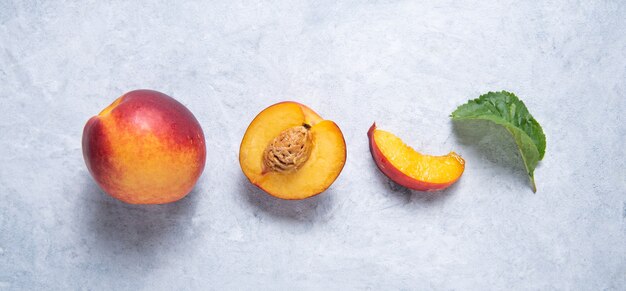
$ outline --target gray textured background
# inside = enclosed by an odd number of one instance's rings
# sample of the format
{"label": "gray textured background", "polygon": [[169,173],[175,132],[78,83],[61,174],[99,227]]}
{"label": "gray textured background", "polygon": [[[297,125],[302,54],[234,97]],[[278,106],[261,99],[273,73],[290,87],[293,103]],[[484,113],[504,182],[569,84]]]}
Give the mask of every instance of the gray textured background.
{"label": "gray textured background", "polygon": [[[157,289],[184,288],[245,289],[265,288],[342,289],[541,289],[624,290],[626,286],[626,121],[626,5],[620,1],[540,1],[536,3],[436,1],[286,1],[278,3],[227,1],[220,3],[157,1],[62,1],[0,0],[0,289]],[[139,88],[153,88],[175,97],[193,111],[204,128],[208,146],[207,168],[192,194],[175,204],[156,206],[130,206],[102,194],[88,174],[83,161],[80,141],[84,123],[125,91]],[[327,192],[309,200],[292,202],[273,199],[251,186],[238,169],[238,146],[249,122],[262,108],[282,100],[299,100],[340,125],[347,141],[349,158],[342,174]],[[440,155],[454,149],[468,161],[465,174],[458,183],[444,192],[428,194],[408,191],[389,182],[372,163],[365,133],[374,120],[423,152]],[[536,172],[538,191],[533,196],[513,144],[503,129],[487,124],[453,124],[447,116],[456,106],[488,90],[510,89],[522,98],[547,134],[547,153]]]}

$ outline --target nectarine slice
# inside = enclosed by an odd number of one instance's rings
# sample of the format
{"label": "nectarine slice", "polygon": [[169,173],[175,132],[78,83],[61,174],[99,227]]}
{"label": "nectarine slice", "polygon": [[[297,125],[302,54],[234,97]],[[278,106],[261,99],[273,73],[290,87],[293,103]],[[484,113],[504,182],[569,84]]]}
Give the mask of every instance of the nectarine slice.
{"label": "nectarine slice", "polygon": [[432,156],[419,153],[404,143],[401,139],[389,132],[377,129],[375,122],[368,131],[368,135],[371,153],[374,160],[379,169],[388,177],[395,182],[403,186],[414,190],[425,191],[434,191],[444,189],[451,185],[459,179],[464,170],[465,161],[456,152],[451,152],[444,156]]}
{"label": "nectarine slice", "polygon": [[336,179],[342,170],[346,160],[346,147],[342,132],[336,124],[329,120],[325,120],[312,110],[304,105],[293,102],[282,102],[268,107],[256,116],[249,126],[244,135],[240,148],[239,160],[243,173],[252,183],[273,196],[284,199],[303,199],[319,194],[328,188]]}

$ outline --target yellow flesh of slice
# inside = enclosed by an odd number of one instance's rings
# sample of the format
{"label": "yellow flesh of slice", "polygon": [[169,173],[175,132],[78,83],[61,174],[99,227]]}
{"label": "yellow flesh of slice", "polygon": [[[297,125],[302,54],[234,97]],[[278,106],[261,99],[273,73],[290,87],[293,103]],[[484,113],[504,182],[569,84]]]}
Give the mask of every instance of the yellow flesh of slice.
{"label": "yellow flesh of slice", "polygon": [[376,144],[381,152],[397,170],[417,180],[432,183],[446,183],[456,179],[461,175],[464,169],[464,162],[460,156],[452,152],[445,156],[437,156],[423,155],[404,143],[401,139],[389,132],[378,129],[374,131],[374,139]]}

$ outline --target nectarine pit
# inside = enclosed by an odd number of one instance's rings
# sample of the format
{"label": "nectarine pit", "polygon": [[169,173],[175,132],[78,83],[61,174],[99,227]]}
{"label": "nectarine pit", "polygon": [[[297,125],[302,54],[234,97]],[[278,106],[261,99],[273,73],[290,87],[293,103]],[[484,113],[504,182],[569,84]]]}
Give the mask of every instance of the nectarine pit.
{"label": "nectarine pit", "polygon": [[308,159],[310,155],[312,147],[312,137],[309,129],[312,127],[306,123],[302,125],[289,128],[284,130],[269,143],[264,152],[263,157],[263,172],[273,171],[281,173],[289,173],[294,172],[301,168]]}

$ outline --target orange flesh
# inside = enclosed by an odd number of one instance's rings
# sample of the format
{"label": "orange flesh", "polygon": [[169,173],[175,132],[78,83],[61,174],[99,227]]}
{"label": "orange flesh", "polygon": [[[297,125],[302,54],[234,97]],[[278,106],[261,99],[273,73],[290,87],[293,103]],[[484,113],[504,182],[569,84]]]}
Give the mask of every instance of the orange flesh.
{"label": "orange flesh", "polygon": [[[240,163],[243,171],[250,181],[272,195],[284,199],[303,199],[320,193],[329,187],[339,175],[345,163],[346,157],[345,141],[340,130],[334,122],[323,119],[309,108],[293,102],[284,102],[269,107],[263,111],[252,121],[245,134],[240,149]],[[310,156],[301,168],[291,173],[263,172],[263,152],[270,142],[284,130],[296,126],[300,126],[304,124],[311,125],[310,132],[312,136],[312,147]]]}
{"label": "orange flesh", "polygon": [[306,123],[312,126],[324,120],[323,119],[322,117],[321,117],[311,109],[309,107],[302,105],[298,104],[303,112],[305,120]]}
{"label": "orange flesh", "polygon": [[432,183],[447,183],[455,180],[463,173],[465,161],[455,152],[451,152],[447,155],[443,156],[437,156],[423,155],[404,143],[401,139],[389,132],[377,129],[374,133],[374,139],[376,144],[381,152],[395,168],[412,178],[420,181]]}

